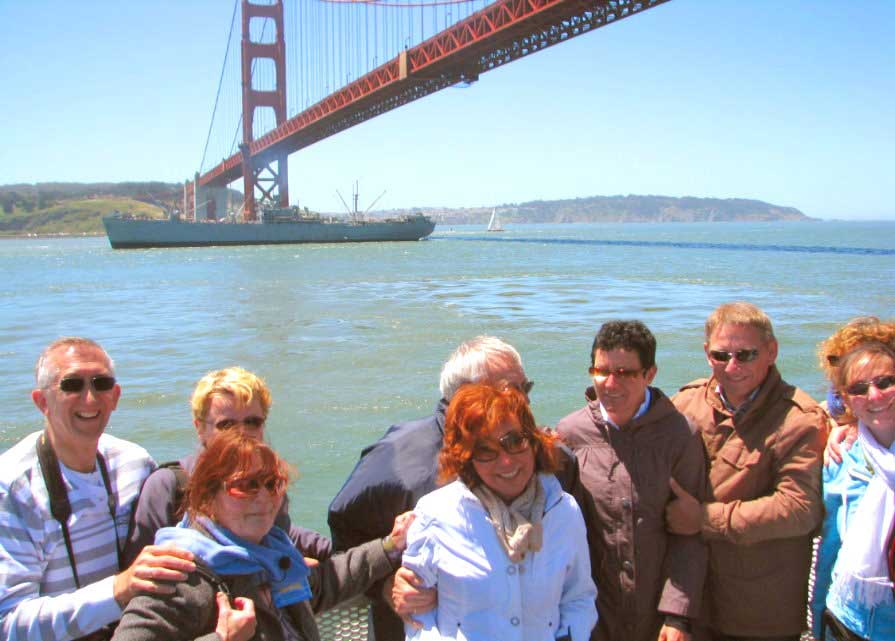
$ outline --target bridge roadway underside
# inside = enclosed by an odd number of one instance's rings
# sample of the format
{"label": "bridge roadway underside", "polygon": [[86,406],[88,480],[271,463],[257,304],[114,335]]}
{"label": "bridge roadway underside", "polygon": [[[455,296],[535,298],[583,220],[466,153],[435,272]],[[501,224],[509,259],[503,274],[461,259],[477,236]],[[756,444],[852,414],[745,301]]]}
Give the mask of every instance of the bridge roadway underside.
{"label": "bridge roadway underside", "polygon": [[[393,59],[312,106],[251,143],[248,148],[253,166],[268,162],[282,152],[291,153],[376,116],[457,83],[476,81],[480,74],[517,59],[661,4],[669,0],[499,0]],[[237,153],[198,178],[201,186],[225,186],[243,175],[242,153]]]}

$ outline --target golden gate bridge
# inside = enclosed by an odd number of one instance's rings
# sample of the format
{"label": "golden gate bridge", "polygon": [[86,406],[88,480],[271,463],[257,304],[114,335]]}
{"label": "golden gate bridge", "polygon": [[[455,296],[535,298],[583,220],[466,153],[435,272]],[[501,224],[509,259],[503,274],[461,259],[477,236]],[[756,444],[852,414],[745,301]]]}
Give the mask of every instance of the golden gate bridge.
{"label": "golden gate bridge", "polygon": [[[525,56],[657,6],[669,0],[301,0],[285,5],[283,0],[236,0],[212,119],[199,171],[184,186],[184,211],[186,218],[215,220],[227,207],[228,185],[242,177],[244,200],[241,217],[247,221],[257,220],[258,206],[288,207],[288,155],[364,121],[445,88],[475,81],[484,73]],[[238,26],[242,37],[234,38]]]}

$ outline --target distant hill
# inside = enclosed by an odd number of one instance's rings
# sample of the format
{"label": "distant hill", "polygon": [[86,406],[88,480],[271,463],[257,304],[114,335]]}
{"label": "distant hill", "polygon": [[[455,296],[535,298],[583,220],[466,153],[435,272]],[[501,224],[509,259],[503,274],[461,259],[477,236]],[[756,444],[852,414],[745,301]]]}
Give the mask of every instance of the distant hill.
{"label": "distant hill", "polygon": [[[628,195],[624,196],[599,196],[547,201],[534,201],[517,204],[497,205],[503,223],[573,223],[596,222],[616,223],[683,222],[724,222],[807,221],[814,220],[795,208],[775,205],[757,200]],[[493,207],[477,207],[460,209],[438,208],[422,208],[423,212],[434,217],[441,224],[486,224]]]}
{"label": "distant hill", "polygon": [[[167,211],[180,208],[182,201],[182,185],[178,183],[148,182],[120,183],[49,183],[0,185],[0,235],[103,233],[101,218],[115,211],[139,216],[164,217]],[[503,224],[536,223],[631,222],[643,223],[656,222],[802,221],[813,220],[794,208],[775,205],[757,200],[628,195],[624,196],[596,196],[571,199],[497,205]],[[486,224],[492,210],[492,206],[454,209],[430,207],[372,212],[370,216],[379,218],[418,211],[431,215],[441,224]],[[234,191],[234,196],[241,199],[241,193]]]}

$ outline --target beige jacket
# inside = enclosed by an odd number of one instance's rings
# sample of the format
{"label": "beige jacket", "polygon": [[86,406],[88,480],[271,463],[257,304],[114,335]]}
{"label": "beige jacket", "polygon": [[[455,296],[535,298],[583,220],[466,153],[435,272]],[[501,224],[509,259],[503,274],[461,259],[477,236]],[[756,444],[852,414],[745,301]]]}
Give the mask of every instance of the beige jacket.
{"label": "beige jacket", "polygon": [[704,504],[702,534],[709,545],[709,566],[703,610],[703,621],[716,631],[737,636],[769,636],[798,635],[805,627],[807,584],[811,560],[811,539],[822,520],[821,469],[826,424],[823,411],[806,393],[784,382],[775,366],[771,368],[756,397],[735,416],[723,406],[715,379],[701,379],[687,385],[672,399],[676,407],[701,431],[709,459],[710,499]]}

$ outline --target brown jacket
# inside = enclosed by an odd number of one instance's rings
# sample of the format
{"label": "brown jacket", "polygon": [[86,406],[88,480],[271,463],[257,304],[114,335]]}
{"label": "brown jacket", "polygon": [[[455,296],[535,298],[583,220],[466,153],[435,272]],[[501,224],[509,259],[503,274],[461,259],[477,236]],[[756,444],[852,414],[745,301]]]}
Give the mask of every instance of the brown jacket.
{"label": "brown jacket", "polygon": [[702,432],[709,460],[710,498],[704,505],[702,535],[709,545],[709,567],[703,611],[704,622],[716,631],[739,636],[778,636],[799,634],[805,627],[807,583],[811,559],[811,536],[822,520],[821,467],[825,422],[822,410],[807,394],[782,380],[776,366],[771,368],[756,397],[735,416],[722,405],[715,379],[701,379],[687,385],[672,399],[676,407]]}
{"label": "brown jacket", "polygon": [[677,536],[665,532],[664,507],[673,497],[668,483],[672,475],[688,492],[704,498],[706,489],[706,462],[701,440],[660,390],[651,387],[651,405],[645,414],[619,430],[603,420],[593,388],[587,388],[587,406],[561,419],[556,430],[578,457],[582,482],[594,500],[595,516],[587,521],[593,577],[598,589],[597,605],[599,617],[592,639],[618,641],[656,641],[665,613],[693,618],[698,614],[707,562],[707,549],[698,536]]}

